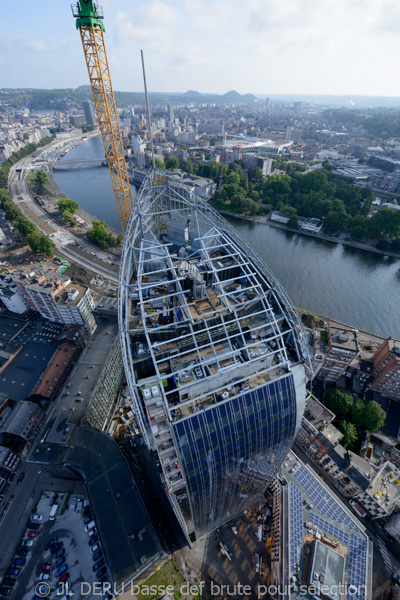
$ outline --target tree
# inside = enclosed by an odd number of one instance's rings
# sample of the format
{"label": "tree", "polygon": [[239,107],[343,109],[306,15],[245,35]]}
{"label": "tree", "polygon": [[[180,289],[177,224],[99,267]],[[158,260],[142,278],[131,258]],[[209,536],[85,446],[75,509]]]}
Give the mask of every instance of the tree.
{"label": "tree", "polygon": [[172,157],[167,157],[165,160],[165,166],[167,170],[175,170],[179,168],[179,159],[171,156]]}
{"label": "tree", "polygon": [[340,389],[335,389],[327,392],[326,397],[327,407],[334,412],[336,416],[346,416],[352,412],[354,401],[352,394],[344,390]]}
{"label": "tree", "polygon": [[123,240],[123,236],[120,234],[119,234],[116,239],[116,241],[117,245],[121,245],[121,244]]}
{"label": "tree", "polygon": [[106,224],[104,220],[100,221],[93,220],[92,225],[92,229],[89,235],[90,239],[96,242],[101,248],[106,249],[111,245],[115,245],[117,241],[112,235],[108,233],[106,228]]}
{"label": "tree", "polygon": [[326,170],[327,171],[332,171],[332,165],[328,160],[324,160],[322,163],[322,168]]}
{"label": "tree", "polygon": [[32,233],[36,228],[35,224],[30,221],[26,217],[22,216],[21,215],[14,223],[15,228],[22,234],[20,235],[26,236],[30,233]]}
{"label": "tree", "polygon": [[36,173],[35,182],[38,188],[38,192],[41,193],[44,191],[44,185],[48,183],[49,181],[48,176],[44,171],[40,171]]}
{"label": "tree", "polygon": [[166,166],[165,166],[164,162],[157,158],[156,157],[155,162],[156,167],[157,167],[162,170],[166,170]]}
{"label": "tree", "polygon": [[338,428],[344,435],[341,443],[345,447],[352,444],[357,440],[358,436],[357,430],[353,423],[344,420],[339,422]]}
{"label": "tree", "polygon": [[182,171],[186,172],[190,174],[193,174],[193,165],[191,161],[187,159],[188,160],[183,160],[181,166]]}
{"label": "tree", "polygon": [[373,433],[382,429],[385,423],[386,417],[386,413],[376,401],[366,401],[360,398],[357,398],[354,404],[352,412],[352,420],[356,426],[364,428]]}
{"label": "tree", "polygon": [[27,235],[26,240],[32,251],[36,254],[40,253],[46,256],[52,256],[53,254],[54,244],[51,240],[41,233],[37,229]]}
{"label": "tree", "polygon": [[79,208],[79,206],[77,202],[72,199],[68,198],[63,198],[58,201],[57,206],[61,213],[63,213],[66,211],[72,213],[76,212]]}

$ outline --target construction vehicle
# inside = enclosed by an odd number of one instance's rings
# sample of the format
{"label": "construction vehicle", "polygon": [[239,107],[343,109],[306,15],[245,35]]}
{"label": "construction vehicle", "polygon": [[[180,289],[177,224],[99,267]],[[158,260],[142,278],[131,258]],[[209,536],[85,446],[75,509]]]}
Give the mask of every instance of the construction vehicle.
{"label": "construction vehicle", "polygon": [[115,101],[104,39],[105,28],[103,22],[103,10],[94,0],[80,0],[72,6],[72,13],[76,19],[76,27],[80,32],[85,57],[98,120],[117,205],[123,233],[125,233],[133,204],[124,153]]}

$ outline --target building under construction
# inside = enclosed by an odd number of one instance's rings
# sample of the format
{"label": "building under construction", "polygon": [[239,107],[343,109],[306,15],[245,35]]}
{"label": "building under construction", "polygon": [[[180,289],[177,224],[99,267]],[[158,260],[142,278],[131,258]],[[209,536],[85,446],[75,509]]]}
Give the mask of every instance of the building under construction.
{"label": "building under construction", "polygon": [[147,445],[158,453],[164,485],[179,521],[188,536],[199,537],[239,515],[249,506],[262,501],[263,493],[285,457],[300,424],[304,408],[308,358],[305,338],[297,314],[272,274],[229,224],[207,204],[193,195],[164,172],[150,172],[142,186],[126,232],[120,275],[119,320],[125,372],[141,429]]}

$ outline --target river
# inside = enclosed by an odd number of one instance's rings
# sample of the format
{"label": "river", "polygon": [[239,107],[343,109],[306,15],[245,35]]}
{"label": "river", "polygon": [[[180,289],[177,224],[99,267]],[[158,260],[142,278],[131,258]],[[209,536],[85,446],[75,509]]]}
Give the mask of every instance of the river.
{"label": "river", "polygon": [[[382,336],[391,336],[400,340],[400,260],[338,244],[235,218],[228,218],[231,223],[260,256],[278,279],[296,306]],[[62,170],[54,169],[54,175],[57,183],[67,196],[76,200],[83,209],[120,230],[119,219],[110,178],[107,168],[90,164],[66,165]],[[64,159],[102,157],[104,153],[101,137],[97,136],[71,150]]]}

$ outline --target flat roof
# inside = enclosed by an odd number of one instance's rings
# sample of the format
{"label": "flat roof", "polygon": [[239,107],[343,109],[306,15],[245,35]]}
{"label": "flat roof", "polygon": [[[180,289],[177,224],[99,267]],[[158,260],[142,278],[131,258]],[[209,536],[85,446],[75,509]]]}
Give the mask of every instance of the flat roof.
{"label": "flat roof", "polygon": [[6,314],[0,314],[0,342],[10,342],[26,325],[26,321],[15,317],[12,317]]}
{"label": "flat roof", "polygon": [[0,383],[2,392],[8,395],[12,400],[21,401],[28,397],[44,369],[46,367],[58,346],[57,342],[51,342],[47,345],[43,343],[32,342],[28,342],[5,369],[0,376]]}
{"label": "flat roof", "polygon": [[319,401],[316,397],[311,394],[309,394],[306,399],[305,405],[304,418],[309,422],[319,431],[324,429],[330,422],[334,420],[335,414],[331,411]]}
{"label": "flat roof", "polygon": [[343,594],[339,594],[338,586],[344,582],[345,557],[318,540],[313,543],[313,550],[310,569],[309,570],[309,583],[316,587],[322,595],[331,600],[341,600]]}
{"label": "flat roof", "polygon": [[25,428],[27,424],[38,409],[41,411],[37,404],[27,401],[23,402],[19,402],[9,416],[9,417],[3,425],[2,429],[5,433],[9,433],[17,435],[21,435]]}
{"label": "flat roof", "polygon": [[[88,288],[77,283],[71,282],[62,290],[57,293],[57,306],[76,306],[79,302],[84,296],[88,289]],[[72,297],[74,291],[78,292]]]}
{"label": "flat roof", "polygon": [[60,345],[49,362],[45,370],[32,391],[31,393],[45,397],[50,397],[60,378],[70,363],[74,354],[76,354],[77,348],[72,344],[67,342]]}

